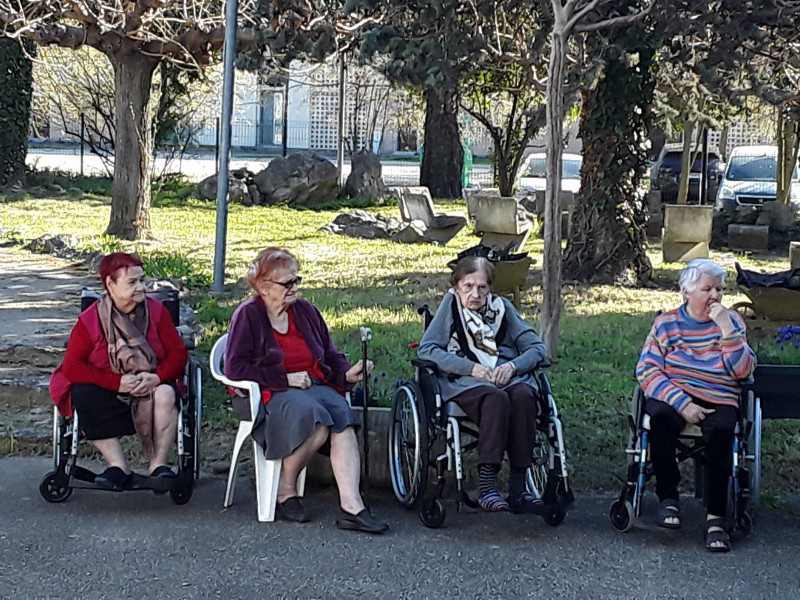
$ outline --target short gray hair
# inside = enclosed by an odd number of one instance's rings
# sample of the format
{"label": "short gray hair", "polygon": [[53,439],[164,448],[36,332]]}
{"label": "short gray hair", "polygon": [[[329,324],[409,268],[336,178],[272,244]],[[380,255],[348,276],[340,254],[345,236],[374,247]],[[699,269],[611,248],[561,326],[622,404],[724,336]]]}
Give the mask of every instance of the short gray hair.
{"label": "short gray hair", "polygon": [[721,286],[724,286],[727,273],[725,269],[710,259],[694,259],[683,269],[679,276],[679,284],[681,292],[691,293],[695,291],[697,283],[703,274],[705,274],[719,281]]}

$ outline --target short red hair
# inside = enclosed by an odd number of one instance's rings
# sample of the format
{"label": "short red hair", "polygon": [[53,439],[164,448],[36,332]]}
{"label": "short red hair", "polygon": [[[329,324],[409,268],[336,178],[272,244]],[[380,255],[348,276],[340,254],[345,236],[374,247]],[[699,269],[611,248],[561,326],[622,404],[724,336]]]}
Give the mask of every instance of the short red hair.
{"label": "short red hair", "polygon": [[98,270],[104,287],[107,291],[106,279],[110,276],[113,281],[116,281],[120,270],[137,266],[144,267],[143,262],[139,255],[134,253],[114,252],[105,256],[99,261]]}
{"label": "short red hair", "polygon": [[248,282],[256,292],[259,292],[258,286],[262,281],[270,279],[277,268],[289,268],[293,266],[296,270],[299,269],[299,262],[296,257],[287,250],[277,247],[270,247],[261,251],[254,260],[249,269],[246,278]]}

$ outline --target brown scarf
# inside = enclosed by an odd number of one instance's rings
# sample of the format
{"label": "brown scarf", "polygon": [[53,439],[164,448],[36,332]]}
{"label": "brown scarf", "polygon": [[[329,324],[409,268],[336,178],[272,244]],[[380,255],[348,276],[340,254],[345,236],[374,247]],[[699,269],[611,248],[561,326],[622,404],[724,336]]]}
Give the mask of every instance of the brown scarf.
{"label": "brown scarf", "polygon": [[[140,303],[130,313],[125,314],[118,310],[107,292],[98,303],[98,314],[101,327],[107,341],[110,366],[114,373],[127,374],[135,374],[143,372],[154,372],[157,365],[157,356],[147,341],[146,336],[149,326],[149,312],[146,301]],[[142,450],[145,455],[150,455],[153,448],[152,424],[153,418],[153,403],[150,395],[143,397],[133,397],[129,394],[119,394],[117,398],[131,406],[134,425],[142,446]]]}

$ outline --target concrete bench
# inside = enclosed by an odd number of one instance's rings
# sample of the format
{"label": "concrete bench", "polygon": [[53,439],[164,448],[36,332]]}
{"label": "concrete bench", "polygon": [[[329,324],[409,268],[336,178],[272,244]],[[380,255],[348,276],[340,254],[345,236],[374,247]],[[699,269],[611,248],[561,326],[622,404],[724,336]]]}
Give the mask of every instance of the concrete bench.
{"label": "concrete bench", "polygon": [[467,225],[467,217],[461,212],[435,213],[433,203],[428,187],[422,186],[413,187],[397,187],[392,190],[398,200],[401,217],[404,222],[421,221],[426,229],[426,235],[434,242],[444,245],[448,242],[462,229]]}

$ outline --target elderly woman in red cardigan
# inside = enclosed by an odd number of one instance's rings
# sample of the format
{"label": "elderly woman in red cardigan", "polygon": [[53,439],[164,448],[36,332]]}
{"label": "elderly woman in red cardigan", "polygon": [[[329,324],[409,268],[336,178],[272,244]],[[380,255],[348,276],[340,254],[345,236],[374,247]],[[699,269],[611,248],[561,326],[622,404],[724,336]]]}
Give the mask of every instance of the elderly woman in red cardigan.
{"label": "elderly woman in red cardigan", "polygon": [[175,477],[167,464],[177,425],[176,383],[182,376],[187,359],[186,348],[171,319],[168,310],[158,300],[146,297],[143,264],[138,255],[116,252],[103,257],[98,265],[105,292],[101,299],[82,312],[70,336],[61,370],[70,384],[72,406],[78,411],[81,429],[103,456],[109,467],[94,480],[97,484],[114,489],[124,489],[132,483],[131,471],[119,440],[120,436],[137,433],[142,443],[142,452],[150,458],[150,475],[156,477]]}
{"label": "elderly woman in red cardigan", "polygon": [[372,517],[365,507],[359,492],[360,460],[355,431],[357,420],[344,395],[344,391],[363,378],[372,367],[359,361],[354,366],[336,349],[321,313],[309,302],[296,296],[302,278],[297,275],[299,262],[292,254],[282,248],[270,247],[259,253],[249,270],[247,279],[255,292],[254,296],[238,307],[232,318],[225,356],[225,374],[232,379],[256,381],[261,387],[263,404],[252,435],[262,445],[268,459],[283,458],[276,510],[283,519],[305,523],[311,519],[297,494],[297,477],[315,453],[328,442],[333,473],[339,489],[341,515],[337,522],[339,528],[379,534],[387,530],[389,525]]}

